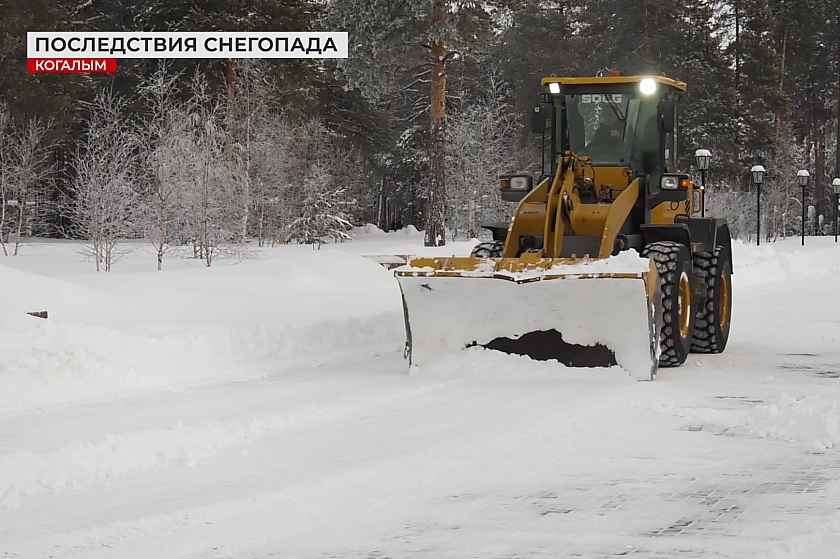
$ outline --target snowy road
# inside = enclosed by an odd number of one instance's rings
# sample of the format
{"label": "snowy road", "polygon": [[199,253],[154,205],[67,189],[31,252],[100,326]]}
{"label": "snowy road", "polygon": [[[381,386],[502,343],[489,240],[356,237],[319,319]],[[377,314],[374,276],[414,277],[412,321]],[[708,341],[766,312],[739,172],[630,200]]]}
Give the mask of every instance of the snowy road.
{"label": "snowy road", "polygon": [[578,371],[485,351],[471,351],[438,368],[407,376],[399,348],[402,333],[296,364],[261,363],[258,372],[208,384],[0,415],[0,558],[197,558],[339,557],[343,558],[710,557],[836,557],[840,536],[840,458],[833,449],[840,441],[840,299],[832,296],[830,266],[807,275],[737,283],[731,344],[724,355],[693,355],[683,368],[662,371],[654,383],[637,383],[618,370]]}

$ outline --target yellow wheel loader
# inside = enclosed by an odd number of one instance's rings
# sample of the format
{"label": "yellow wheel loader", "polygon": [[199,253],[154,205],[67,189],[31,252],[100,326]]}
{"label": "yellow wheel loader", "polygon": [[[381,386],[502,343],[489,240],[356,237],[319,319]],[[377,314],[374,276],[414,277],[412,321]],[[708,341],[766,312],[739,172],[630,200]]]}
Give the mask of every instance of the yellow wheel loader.
{"label": "yellow wheel loader", "polygon": [[683,365],[689,352],[721,353],[727,344],[731,314],[731,241],[725,220],[700,217],[704,193],[677,165],[678,107],[687,85],[667,77],[625,76],[612,71],[606,76],[579,78],[553,76],[541,79],[543,103],[533,108],[532,130],[543,135],[543,174],[536,179],[529,175],[502,176],[500,186],[502,199],[518,203],[510,223],[484,225],[493,232],[494,243],[480,243],[469,257],[412,258],[395,272],[403,297],[407,341],[406,354],[412,365],[422,367],[453,352],[477,346],[543,360],[556,360],[572,367],[620,366],[638,380],[653,380],[658,368]]}

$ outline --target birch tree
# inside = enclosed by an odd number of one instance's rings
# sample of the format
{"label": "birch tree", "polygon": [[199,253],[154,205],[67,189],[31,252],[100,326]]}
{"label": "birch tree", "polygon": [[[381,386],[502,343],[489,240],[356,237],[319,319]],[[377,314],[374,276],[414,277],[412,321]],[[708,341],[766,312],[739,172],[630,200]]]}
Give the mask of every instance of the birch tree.
{"label": "birch tree", "polygon": [[190,150],[189,137],[190,130],[188,113],[183,103],[178,100],[180,75],[171,73],[168,64],[160,63],[155,73],[141,85],[141,93],[146,103],[149,115],[145,126],[143,143],[148,185],[145,195],[143,228],[146,236],[155,248],[158,271],[162,269],[164,255],[169,251],[173,238],[179,238],[179,229],[183,223],[183,199],[184,181],[180,173],[188,163],[187,156]]}
{"label": "birch tree", "polygon": [[298,155],[300,143],[309,141],[301,132],[301,125],[296,126],[285,116],[276,113],[264,115],[259,119],[253,131],[249,146],[250,161],[249,172],[251,206],[254,219],[254,227],[259,246],[263,246],[266,240],[283,241],[287,233],[287,228],[298,205],[294,201],[292,187],[304,174],[305,163]]}
{"label": "birch tree", "polygon": [[178,170],[177,179],[185,183],[185,221],[191,230],[198,257],[209,267],[227,243],[232,241],[238,230],[234,200],[234,181],[230,167],[225,158],[227,137],[222,106],[211,97],[205,77],[197,73],[191,83],[192,100],[189,110],[189,134],[185,146],[186,153],[184,165]]}
{"label": "birch tree", "polygon": [[481,223],[487,221],[507,221],[513,206],[501,200],[498,188],[499,175],[521,171],[517,167],[517,144],[521,128],[518,116],[509,109],[508,98],[509,93],[498,72],[493,70],[485,77],[486,91],[482,97],[465,100],[461,110],[452,115],[448,129],[448,142],[451,149],[447,164],[447,183],[452,186],[448,196],[447,222],[454,238],[464,234],[468,238],[478,238]]}
{"label": "birch tree", "polygon": [[43,215],[46,209],[46,197],[39,194],[44,188],[44,182],[49,180],[53,170],[50,158],[52,146],[46,142],[46,135],[49,130],[49,126],[36,117],[32,117],[21,129],[13,150],[15,160],[12,166],[12,176],[14,181],[16,218],[15,229],[16,234],[13,255],[17,255],[25,229],[33,225],[33,220],[39,215]]}
{"label": "birch tree", "polygon": [[9,256],[6,244],[8,203],[11,198],[13,185],[12,175],[13,157],[12,153],[13,145],[13,132],[11,115],[6,104],[0,100],[0,242],[4,255]]}
{"label": "birch tree", "polygon": [[53,169],[49,158],[52,147],[44,140],[50,127],[37,117],[30,118],[22,127],[16,127],[5,103],[0,103],[0,246],[6,256],[10,255],[8,244],[10,234],[14,234],[15,239],[11,254],[18,255],[23,234],[31,234],[38,218],[43,216],[47,209],[46,198],[43,194]]}
{"label": "birch tree", "polygon": [[239,235],[240,241],[244,243],[249,231],[249,224],[252,210],[256,210],[255,206],[254,189],[265,185],[257,184],[265,180],[265,175],[259,174],[267,170],[264,157],[271,148],[266,142],[275,139],[267,128],[276,123],[274,103],[271,91],[278,89],[267,76],[265,64],[261,61],[246,59],[237,64],[236,95],[236,107],[228,112],[229,118],[235,119],[236,125],[233,134],[233,152],[232,163],[237,168],[234,176],[238,178],[238,194],[241,213]]}
{"label": "birch tree", "polygon": [[97,92],[92,102],[84,104],[88,114],[86,134],[79,142],[70,164],[74,174],[72,182],[72,197],[67,202],[68,216],[73,224],[71,234],[89,241],[89,251],[95,262],[96,270],[110,271],[113,263],[124,253],[117,249],[121,241],[137,233],[137,224],[135,220],[139,211],[139,195],[136,189],[139,172],[139,160],[140,144],[137,129],[124,117],[126,100],[117,96],[110,90],[102,89]]}

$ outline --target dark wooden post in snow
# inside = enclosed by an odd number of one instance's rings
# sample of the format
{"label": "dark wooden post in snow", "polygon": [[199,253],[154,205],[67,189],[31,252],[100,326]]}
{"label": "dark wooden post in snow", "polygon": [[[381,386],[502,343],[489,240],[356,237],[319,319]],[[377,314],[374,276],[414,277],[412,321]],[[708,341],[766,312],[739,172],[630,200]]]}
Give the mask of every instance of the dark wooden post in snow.
{"label": "dark wooden post in snow", "polygon": [[431,51],[433,62],[431,81],[431,119],[430,179],[425,246],[445,246],[445,219],[446,197],[445,172],[445,96],[446,90],[445,59],[446,55],[445,40],[446,8],[446,0],[433,0],[433,39]]}

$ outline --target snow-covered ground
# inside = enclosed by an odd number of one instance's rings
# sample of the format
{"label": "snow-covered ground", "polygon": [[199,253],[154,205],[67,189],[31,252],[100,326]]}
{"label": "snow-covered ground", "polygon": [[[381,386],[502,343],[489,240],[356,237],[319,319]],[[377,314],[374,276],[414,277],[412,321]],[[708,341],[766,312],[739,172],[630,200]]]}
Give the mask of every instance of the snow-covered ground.
{"label": "snow-covered ground", "polygon": [[[416,230],[387,234],[357,229],[356,241],[315,249],[297,246],[255,249],[245,256],[217,261],[209,270],[194,260],[170,258],[157,273],[153,254],[142,245],[114,265],[114,272],[97,274],[75,243],[49,242],[26,244],[20,257],[0,259],[0,558],[392,558],[629,557],[835,558],[840,547],[840,249],[831,238],[792,239],[758,247],[735,243],[733,329],[727,351],[720,355],[692,355],[682,368],[661,370],[655,383],[638,383],[616,369],[581,370],[475,348],[409,375],[402,353],[404,333],[398,287],[392,273],[361,254],[430,254]],[[468,254],[472,242],[446,246],[451,254]],[[25,314],[47,309],[47,321]]]}

